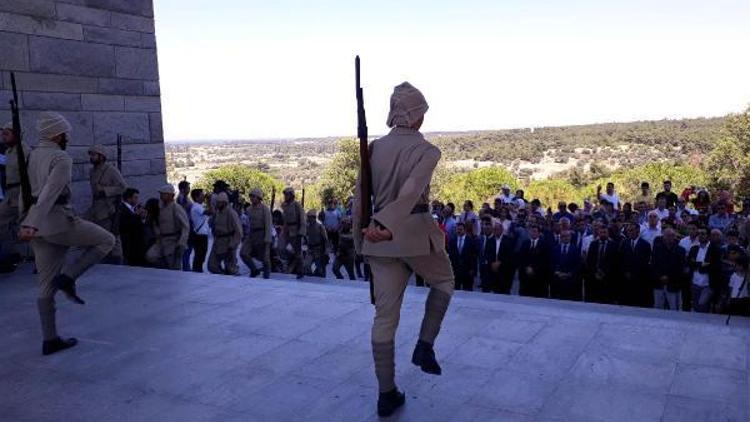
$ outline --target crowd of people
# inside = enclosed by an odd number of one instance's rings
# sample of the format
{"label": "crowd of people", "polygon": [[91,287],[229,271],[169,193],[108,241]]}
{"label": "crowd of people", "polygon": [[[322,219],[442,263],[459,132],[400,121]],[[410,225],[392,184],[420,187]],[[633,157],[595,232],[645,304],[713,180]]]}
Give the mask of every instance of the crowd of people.
{"label": "crowd of people", "polygon": [[[453,203],[432,202],[432,215],[445,234],[447,251],[453,266],[456,289],[547,298],[699,312],[730,312],[729,306],[748,300],[748,248],[750,241],[750,197],[736,211],[732,197],[725,191],[712,198],[707,190],[690,187],[676,195],[669,180],[664,182],[662,191],[654,195],[645,181],[638,196],[627,202],[620,199],[612,182],[592,200],[584,200],[581,204],[560,202],[555,210],[543,208],[539,200],[526,201],[522,189],[513,194],[507,185],[492,203],[484,203],[477,211],[470,200],[459,211]],[[265,205],[263,192],[255,188],[246,203],[221,180],[216,183],[212,192],[192,188],[185,180],[179,184],[177,193],[169,185],[161,191],[161,200],[151,199],[140,209],[137,191],[128,188],[123,197],[123,216],[120,220],[125,262],[134,265],[149,265],[188,271],[239,274],[239,260],[245,263],[253,277],[269,278],[271,272],[291,273],[300,278],[306,276],[369,279],[369,268],[356,253],[352,234],[351,197],[344,204],[330,197],[321,210],[304,211],[292,188],[286,188],[281,208],[273,210]],[[425,284],[417,273],[416,285]]]}

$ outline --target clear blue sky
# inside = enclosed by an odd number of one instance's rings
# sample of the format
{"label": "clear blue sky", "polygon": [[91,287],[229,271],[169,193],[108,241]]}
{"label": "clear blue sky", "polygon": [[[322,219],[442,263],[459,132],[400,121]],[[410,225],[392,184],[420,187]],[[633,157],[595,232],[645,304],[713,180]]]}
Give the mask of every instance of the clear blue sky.
{"label": "clear blue sky", "polygon": [[355,135],[356,129],[352,62],[356,53],[362,56],[366,105],[371,133],[384,133],[388,99],[393,86],[407,79],[423,91],[431,107],[424,126],[426,131],[491,129],[682,117],[713,116],[743,110],[750,102],[750,0],[692,1],[522,1],[355,1],[155,0],[165,133],[167,140],[202,139],[239,139]]}

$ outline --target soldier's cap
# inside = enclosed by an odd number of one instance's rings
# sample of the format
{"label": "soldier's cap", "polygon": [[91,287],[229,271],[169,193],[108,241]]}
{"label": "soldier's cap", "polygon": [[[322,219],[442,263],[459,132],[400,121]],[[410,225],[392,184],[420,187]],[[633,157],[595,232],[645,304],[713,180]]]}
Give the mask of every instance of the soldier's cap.
{"label": "soldier's cap", "polygon": [[70,132],[72,128],[71,124],[61,114],[53,112],[45,112],[39,115],[37,122],[37,129],[41,140],[50,140],[61,134]]}
{"label": "soldier's cap", "polygon": [[307,216],[309,217],[313,217],[317,218],[318,212],[314,209],[310,209],[309,211],[308,209]]}
{"label": "soldier's cap", "polygon": [[174,195],[175,194],[175,190],[173,185],[169,184],[166,184],[164,185],[157,191],[161,194],[170,194]]}
{"label": "soldier's cap", "polygon": [[263,199],[263,193],[260,189],[256,188],[257,189],[253,189],[250,194],[251,197],[255,197],[259,199]]}
{"label": "soldier's cap", "polygon": [[287,194],[294,195],[295,193],[294,189],[290,187],[288,187],[283,190],[283,194]]}
{"label": "soldier's cap", "polygon": [[410,127],[422,118],[429,108],[425,98],[419,90],[407,82],[403,83],[395,87],[392,95],[390,99],[390,109],[387,121],[388,127]]}
{"label": "soldier's cap", "polygon": [[229,202],[229,198],[227,194],[224,192],[220,192],[216,197],[216,201],[217,203],[220,202],[228,203]]}
{"label": "soldier's cap", "polygon": [[106,158],[107,156],[104,146],[97,144],[89,147],[88,152],[89,153],[95,153],[101,155]]}

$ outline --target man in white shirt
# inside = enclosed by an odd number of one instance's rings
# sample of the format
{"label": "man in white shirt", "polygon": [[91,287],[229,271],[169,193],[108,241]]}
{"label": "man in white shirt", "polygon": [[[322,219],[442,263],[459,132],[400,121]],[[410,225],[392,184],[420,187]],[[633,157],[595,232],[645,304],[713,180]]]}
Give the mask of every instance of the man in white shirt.
{"label": "man in white shirt", "polygon": [[641,227],[641,232],[640,237],[647,241],[652,248],[653,248],[654,239],[661,235],[661,227],[659,218],[658,214],[655,210],[651,210],[648,215],[648,220],[646,224]]}
{"label": "man in white shirt", "polygon": [[597,188],[597,198],[599,201],[604,200],[611,204],[614,209],[619,210],[621,209],[621,203],[618,195],[615,191],[615,186],[612,182],[608,182],[606,186],[606,193],[601,193],[601,184]]}
{"label": "man in white shirt", "polygon": [[496,198],[501,200],[503,204],[508,204],[512,203],[514,198],[511,194],[509,185],[505,184],[504,184],[501,189],[502,191],[500,195]]}
{"label": "man in white shirt", "polygon": [[711,263],[708,257],[711,244],[709,240],[707,229],[701,228],[698,232],[698,245],[694,246],[689,253],[688,260],[689,266],[692,271],[691,278],[691,286],[693,309],[696,312],[708,312],[713,293],[710,284],[709,272]]}
{"label": "man in white shirt", "polygon": [[696,222],[691,222],[687,224],[687,235],[680,240],[678,245],[688,253],[692,247],[698,244],[698,228]]}
{"label": "man in white shirt", "polygon": [[670,212],[666,205],[667,205],[667,201],[666,197],[662,196],[657,201],[657,207],[654,211],[657,215],[660,221],[665,219],[669,217]]}
{"label": "man in white shirt", "polygon": [[208,241],[210,232],[209,217],[204,207],[205,197],[205,192],[201,189],[193,189],[190,194],[193,201],[189,217],[192,224],[192,232],[190,235],[190,241],[194,249],[194,255],[192,265],[192,272],[202,272],[208,249]]}

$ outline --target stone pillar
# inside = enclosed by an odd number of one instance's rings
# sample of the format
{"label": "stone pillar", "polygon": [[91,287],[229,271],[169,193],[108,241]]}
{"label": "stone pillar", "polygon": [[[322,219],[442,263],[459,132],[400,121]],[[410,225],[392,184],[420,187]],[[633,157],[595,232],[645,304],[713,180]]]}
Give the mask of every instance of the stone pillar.
{"label": "stone pillar", "polygon": [[36,119],[40,112],[48,110],[60,112],[72,122],[73,130],[68,150],[74,159],[73,188],[77,208],[82,212],[90,202],[88,147],[95,143],[106,145],[112,162],[116,160],[116,140],[118,133],[123,136],[122,171],[129,185],[140,189],[143,199],[156,195],[156,189],[166,181],[159,81],[152,0],[0,0],[0,118],[9,121],[10,71],[15,72],[20,95],[21,117],[25,140],[34,146],[37,142]]}

